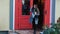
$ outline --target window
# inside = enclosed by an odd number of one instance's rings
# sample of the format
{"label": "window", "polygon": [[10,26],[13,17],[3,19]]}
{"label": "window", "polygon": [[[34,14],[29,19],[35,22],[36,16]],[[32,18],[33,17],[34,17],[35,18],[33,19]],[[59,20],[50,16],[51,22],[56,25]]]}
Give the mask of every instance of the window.
{"label": "window", "polygon": [[30,15],[30,0],[22,0],[22,15]]}

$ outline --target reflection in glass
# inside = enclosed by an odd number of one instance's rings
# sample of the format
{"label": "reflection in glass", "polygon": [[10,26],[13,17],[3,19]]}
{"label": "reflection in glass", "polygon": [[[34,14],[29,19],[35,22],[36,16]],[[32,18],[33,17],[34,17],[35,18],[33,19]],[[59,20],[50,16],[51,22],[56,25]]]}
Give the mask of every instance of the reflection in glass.
{"label": "reflection in glass", "polygon": [[22,15],[29,15],[30,13],[30,0],[22,0]]}

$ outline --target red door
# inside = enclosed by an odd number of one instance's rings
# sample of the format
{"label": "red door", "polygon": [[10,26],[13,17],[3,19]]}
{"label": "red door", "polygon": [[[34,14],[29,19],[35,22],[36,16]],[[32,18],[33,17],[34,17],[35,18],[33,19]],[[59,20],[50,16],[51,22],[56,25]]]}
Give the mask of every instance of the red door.
{"label": "red door", "polygon": [[[26,29],[32,29],[32,25],[29,21],[30,17],[30,13],[29,15],[26,15],[26,14],[21,11],[23,11],[22,7],[23,9],[23,3],[22,2],[24,1],[20,0],[15,0],[15,30]],[[30,0],[29,2],[30,6],[29,6],[30,8],[33,4],[33,0]],[[27,1],[26,0],[26,2],[27,2]],[[25,10],[24,9],[24,11],[25,11]],[[22,13],[23,13],[23,14],[22,15]]]}
{"label": "red door", "polygon": [[[29,21],[30,17],[30,13],[29,15],[24,14],[26,15],[22,14],[23,12],[22,13],[23,9],[22,11],[23,5],[22,7],[23,3],[22,5],[22,0],[15,0],[15,30],[28,29],[32,29],[32,25]],[[44,1],[45,3],[44,9],[45,7],[44,12],[44,24],[49,26],[50,24],[50,0],[46,0]],[[30,0],[30,7],[34,6],[33,5],[33,0]]]}

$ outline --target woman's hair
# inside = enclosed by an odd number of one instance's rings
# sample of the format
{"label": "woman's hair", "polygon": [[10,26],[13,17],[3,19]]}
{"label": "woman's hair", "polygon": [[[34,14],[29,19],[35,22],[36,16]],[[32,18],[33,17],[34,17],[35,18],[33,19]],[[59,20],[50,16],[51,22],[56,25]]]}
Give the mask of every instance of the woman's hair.
{"label": "woman's hair", "polygon": [[38,4],[34,4],[32,5],[36,5]]}

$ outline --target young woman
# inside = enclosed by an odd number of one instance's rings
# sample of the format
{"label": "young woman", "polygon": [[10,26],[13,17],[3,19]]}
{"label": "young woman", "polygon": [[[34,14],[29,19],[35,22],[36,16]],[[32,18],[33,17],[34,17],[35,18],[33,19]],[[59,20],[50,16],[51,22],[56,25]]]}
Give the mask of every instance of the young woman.
{"label": "young woman", "polygon": [[30,21],[33,25],[33,29],[37,30],[36,29],[38,24],[38,19],[39,21],[38,17],[40,14],[40,12],[38,8],[37,4],[33,4],[35,5],[31,8],[31,14],[32,12],[31,16]]}

